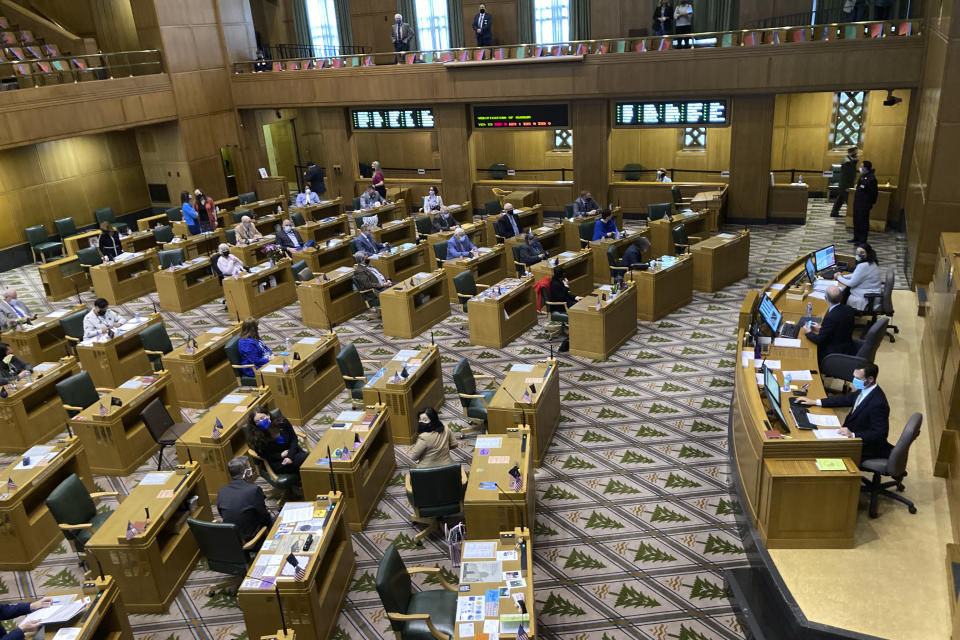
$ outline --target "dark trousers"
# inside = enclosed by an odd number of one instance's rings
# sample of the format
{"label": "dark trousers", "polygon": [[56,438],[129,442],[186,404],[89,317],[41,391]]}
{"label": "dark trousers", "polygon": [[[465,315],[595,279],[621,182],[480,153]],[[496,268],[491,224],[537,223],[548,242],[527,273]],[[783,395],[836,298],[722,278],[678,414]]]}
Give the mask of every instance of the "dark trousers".
{"label": "dark trousers", "polygon": [[847,202],[848,195],[846,189],[839,189],[838,194],[834,202],[833,207],[831,213],[831,217],[839,217],[841,207]]}
{"label": "dark trousers", "polygon": [[477,35],[477,47],[483,47],[492,46],[492,33],[481,35]]}
{"label": "dark trousers", "polygon": [[853,215],[854,243],[866,243],[869,230],[870,207],[865,208],[854,208]]}
{"label": "dark trousers", "polygon": [[[682,49],[692,47],[692,39],[688,38],[678,38],[677,41],[676,47]],[[686,25],[682,26],[677,26],[675,30],[675,35],[688,34],[692,33],[693,29],[692,25]]]}
{"label": "dark trousers", "polygon": [[401,53],[409,51],[409,43],[405,43],[399,41],[394,43],[394,49],[397,53],[396,58],[398,64],[402,64],[405,62],[404,57]]}
{"label": "dark trousers", "polygon": [[859,4],[854,7],[852,18],[853,22],[865,21],[867,18],[868,8],[865,3],[863,4]]}
{"label": "dark trousers", "polygon": [[874,6],[875,18],[877,20],[888,20],[890,16],[891,6]]}

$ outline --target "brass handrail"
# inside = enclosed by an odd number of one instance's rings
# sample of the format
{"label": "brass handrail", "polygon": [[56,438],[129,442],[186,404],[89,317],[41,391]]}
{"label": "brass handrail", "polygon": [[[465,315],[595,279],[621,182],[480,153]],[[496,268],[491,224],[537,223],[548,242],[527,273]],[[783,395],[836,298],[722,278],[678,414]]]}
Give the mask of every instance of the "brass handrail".
{"label": "brass handrail", "polygon": [[[159,73],[163,72],[161,53],[157,50],[130,51],[72,55],[63,55],[45,58],[26,58],[22,60],[8,60],[0,63],[0,77],[8,78],[13,77],[22,85],[31,84],[35,87],[53,84],[75,83],[88,80],[99,80]],[[47,82],[54,78],[56,82]]]}

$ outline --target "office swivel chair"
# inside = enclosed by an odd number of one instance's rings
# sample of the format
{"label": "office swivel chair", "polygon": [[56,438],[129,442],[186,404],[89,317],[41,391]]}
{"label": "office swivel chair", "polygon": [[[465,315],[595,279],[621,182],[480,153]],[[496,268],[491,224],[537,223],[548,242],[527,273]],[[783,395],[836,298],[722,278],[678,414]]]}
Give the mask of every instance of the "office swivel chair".
{"label": "office swivel chair", "polygon": [[313,279],[315,274],[313,272],[309,267],[305,266],[297,272],[295,277],[298,282],[308,282]]}
{"label": "office swivel chair", "polygon": [[88,312],[86,309],[81,309],[60,318],[59,323],[64,332],[65,337],[67,341],[71,346],[76,356],[76,346],[83,338],[84,333],[83,326],[83,322],[84,318]]}
{"label": "office swivel chair", "polygon": [[513,262],[516,272],[516,278],[522,278],[528,269],[527,265],[523,262],[520,261],[520,252],[521,244],[516,244],[511,247],[513,258]]}
{"label": "office swivel chair", "polygon": [[674,243],[674,251],[676,255],[681,255],[688,253],[691,245],[701,242],[704,238],[696,236],[688,236],[685,225],[679,224],[673,227],[671,231]]}
{"label": "office swivel chair", "polygon": [[608,246],[606,253],[607,260],[610,271],[610,283],[612,284],[619,280],[623,280],[626,273],[630,270],[630,266],[621,266],[620,264],[621,260],[618,254],[616,245],[612,244]]}
{"label": "office swivel chair", "polygon": [[672,213],[673,203],[654,203],[648,205],[648,222],[659,220],[663,218],[669,219]]}
{"label": "office swivel chair", "polygon": [[235,336],[225,343],[224,349],[233,370],[235,376],[237,376],[240,386],[249,387],[256,387],[257,384],[255,376],[246,375],[243,370],[255,368],[251,365],[243,365],[238,346],[239,340],[239,336]]}
{"label": "office swivel chair", "polygon": [[[376,579],[376,588],[392,629],[399,640],[435,640],[439,638],[455,638],[455,622],[457,603],[457,586],[447,583],[437,567],[421,567],[407,568],[395,546],[392,542],[387,548],[379,563]],[[417,573],[433,574],[439,579],[442,589],[413,591],[410,575]]]}
{"label": "office swivel chair", "polygon": [[172,266],[178,266],[184,264],[185,258],[183,249],[178,248],[176,249],[163,250],[158,252],[158,256],[161,269],[168,269]]}
{"label": "office swivel chair", "polygon": [[501,204],[499,200],[493,200],[489,201],[486,201],[483,206],[484,208],[484,216],[490,216],[499,214],[502,210]]}
{"label": "office swivel chair", "polygon": [[110,393],[110,389],[95,387],[88,371],[82,371],[55,384],[56,391],[65,409],[71,417],[100,401],[100,393]]}
{"label": "office swivel chair", "polygon": [[76,255],[79,263],[89,278],[91,268],[98,265],[103,264],[103,259],[98,247],[87,247],[78,250]]}
{"label": "office swivel chair", "polygon": [[[908,420],[902,433],[890,454],[887,458],[877,458],[861,460],[860,469],[873,473],[872,479],[861,478],[865,490],[869,490],[870,496],[869,514],[872,519],[877,517],[877,505],[878,497],[882,495],[900,502],[907,506],[909,513],[914,514],[918,511],[913,502],[895,492],[890,491],[890,487],[896,487],[898,493],[904,491],[903,479],[907,474],[906,467],[910,447],[919,435],[922,422],[922,414],[914,413]],[[882,476],[890,476],[893,480],[886,482],[881,482]]]}
{"label": "office swivel chair", "polygon": [[299,280],[299,274],[303,269],[307,268],[307,264],[305,260],[300,260],[291,263],[290,268],[293,275],[295,281]]}
{"label": "office swivel chair", "polygon": [[110,222],[118,232],[126,234],[129,231],[127,223],[118,222],[112,209],[112,207],[103,207],[105,208],[96,209],[94,212],[98,227],[104,222]]}
{"label": "office swivel chair", "polygon": [[425,529],[415,535],[414,540],[418,545],[422,545],[422,539],[439,528],[441,519],[462,513],[464,488],[460,463],[428,468],[410,468],[409,474],[412,492],[409,496],[413,513],[409,515],[411,521],[428,525]]}
{"label": "office swivel chair", "polygon": [[375,374],[364,374],[364,363],[373,363],[380,369],[381,361],[361,359],[355,346],[351,343],[343,347],[336,357],[337,363],[354,407],[363,406],[363,389],[366,384]]}
{"label": "office swivel chair", "polygon": [[548,334],[551,339],[559,335],[565,335],[567,332],[567,327],[569,320],[566,302],[554,302],[545,298],[543,302],[547,309],[547,316],[551,324],[555,325],[554,328],[547,328]]}
{"label": "office swivel chair", "polygon": [[461,431],[461,436],[467,432],[485,429],[487,422],[487,407],[497,390],[479,390],[476,383],[477,379],[494,379],[493,376],[474,374],[467,358],[462,358],[455,367],[452,375],[465,418],[471,423],[472,427]]}
{"label": "office swivel chair", "polygon": [[154,441],[159,445],[159,450],[157,464],[157,470],[161,470],[163,459],[163,451],[168,446],[173,446],[176,442],[192,425],[188,423],[175,423],[160,398],[155,398],[140,412],[140,417]]}
{"label": "office swivel chair", "polygon": [[292,223],[295,227],[300,227],[305,226],[306,222],[303,214],[299,211],[295,211],[290,214],[290,219]]}
{"label": "office swivel chair", "polygon": [[[871,293],[864,294],[867,304],[865,310],[859,313],[863,316],[870,316],[869,327],[877,321],[878,316],[884,316],[888,317],[891,323],[894,312],[892,300],[892,295],[895,279],[894,271],[891,269],[886,272],[882,293],[877,294]],[[888,324],[886,335],[889,339],[891,343],[895,342],[895,338],[893,334],[899,333],[899,328],[893,324]],[[894,333],[889,333],[891,329]]]}
{"label": "office swivel chair", "polygon": [[163,366],[162,357],[173,351],[173,346],[165,327],[162,323],[158,323],[147,326],[139,333],[139,337],[144,350],[150,360],[153,367],[154,371],[163,371]]}
{"label": "office swivel chair", "polygon": [[182,210],[178,207],[172,207],[165,210],[165,214],[167,218],[171,223],[176,222],[182,222],[183,220]]}
{"label": "office swivel chair", "polygon": [[236,229],[232,228],[224,229],[225,236],[227,244],[233,245],[237,245]]}
{"label": "office swivel chair", "polygon": [[174,237],[173,229],[171,225],[159,225],[153,228],[153,234],[157,243],[162,244],[170,243],[173,241]]}
{"label": "office swivel chair", "polygon": [[208,522],[188,517],[187,522],[191,532],[198,545],[201,556],[207,559],[207,565],[211,571],[234,576],[235,580],[208,588],[207,595],[212,597],[221,591],[230,595],[236,595],[240,584],[257,552],[267,532],[267,527],[262,527],[246,544],[242,540],[235,524],[220,522]]}
{"label": "office swivel chair", "polygon": [[841,379],[848,383],[852,383],[854,370],[860,368],[869,363],[873,363],[878,349],[886,332],[888,319],[884,317],[878,319],[869,329],[862,340],[854,340],[854,344],[857,348],[857,353],[853,355],[834,353],[824,356],[820,364],[820,374],[826,376]]}
{"label": "office swivel chair", "polygon": [[418,235],[424,237],[432,233],[432,218],[428,215],[423,215],[415,218],[415,226]]}
{"label": "office swivel chair", "polygon": [[239,224],[244,216],[249,216],[253,221],[254,217],[250,209],[237,209],[232,212],[232,217],[235,224]]}
{"label": "office swivel chair", "polygon": [[85,556],[85,545],[92,536],[109,517],[113,512],[112,508],[98,511],[97,503],[101,498],[118,496],[118,492],[102,492],[90,493],[76,474],[72,474],[57,485],[45,500],[45,504],[61,530],[83,563]]}
{"label": "office swivel chair", "polygon": [[447,258],[448,241],[442,241],[433,245],[433,247],[438,269],[442,269],[443,265]]}
{"label": "office swivel chair", "polygon": [[596,222],[595,220],[578,223],[578,231],[582,248],[588,248],[592,240]]}
{"label": "office swivel chair", "polygon": [[245,205],[253,203],[257,201],[257,197],[256,192],[247,192],[238,195],[238,204]]}

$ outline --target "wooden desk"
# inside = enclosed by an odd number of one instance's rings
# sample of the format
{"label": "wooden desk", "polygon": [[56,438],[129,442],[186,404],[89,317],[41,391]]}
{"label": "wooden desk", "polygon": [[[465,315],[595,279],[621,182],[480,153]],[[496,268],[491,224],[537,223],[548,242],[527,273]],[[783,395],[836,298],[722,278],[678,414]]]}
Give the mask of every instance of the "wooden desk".
{"label": "wooden desk", "polygon": [[[210,503],[215,504],[218,489],[231,481],[227,465],[234,457],[245,456],[248,446],[243,430],[244,423],[262,407],[272,407],[272,396],[269,389],[263,388],[254,391],[230,393],[209,409],[197,417],[196,422],[177,440],[175,447],[178,461],[193,460],[198,464],[204,478]],[[218,438],[213,438],[213,429],[218,419],[221,425],[218,429],[220,433]]]}
{"label": "wooden desk", "polygon": [[651,243],[650,253],[654,256],[671,256],[676,255],[675,246],[672,231],[673,227],[679,224],[683,225],[688,236],[695,236],[704,239],[709,238],[711,224],[709,212],[703,212],[679,214],[673,216],[670,220],[663,218],[648,223],[649,236]]}
{"label": "wooden desk", "polygon": [[[590,242],[590,246],[593,257],[594,266],[593,273],[596,282],[611,283],[614,278],[610,271],[607,250],[611,245],[616,247],[618,258],[622,258],[627,248],[641,237],[650,238],[649,228],[645,228],[640,231],[623,230],[619,239],[605,238]],[[651,255],[652,251],[648,250],[644,255]]]}
{"label": "wooden desk", "polygon": [[185,312],[221,297],[223,293],[219,280],[211,271],[209,257],[199,256],[181,265],[174,266],[165,270],[161,269],[153,274],[160,307],[166,311],[177,312]]}
{"label": "wooden desk", "polygon": [[[271,360],[259,370],[262,383],[267,385],[273,393],[276,405],[294,425],[304,425],[320,410],[346,387],[336,361],[336,356],[340,350],[340,342],[335,332],[319,337],[302,338],[291,345],[290,355],[274,354]],[[284,374],[283,367],[284,362],[290,368]]]}
{"label": "wooden desk", "polygon": [[214,231],[193,235],[189,235],[185,240],[175,237],[173,241],[169,243],[163,243],[161,249],[165,251],[179,249],[183,250],[185,260],[188,260],[199,257],[207,257],[217,253],[220,244],[226,242],[225,232],[221,227]]}
{"label": "wooden desk", "polygon": [[237,379],[225,351],[225,346],[228,341],[239,334],[239,324],[233,324],[226,327],[212,327],[195,337],[196,346],[189,349],[187,344],[181,344],[163,358],[164,368],[171,372],[177,404],[180,408],[204,409],[217,403],[221,397],[231,390],[237,387]]}
{"label": "wooden desk", "polygon": [[[559,374],[555,358],[529,365],[513,365],[488,405],[488,434],[503,434],[517,425],[525,425],[529,427],[531,437],[532,453],[535,465],[540,466],[559,422],[560,413]],[[526,399],[525,393],[529,392],[530,381],[534,379],[535,391]],[[528,372],[518,369],[532,367]]]}
{"label": "wooden desk", "polygon": [[450,302],[448,298],[447,283],[444,271],[438,270],[431,273],[416,273],[408,280],[397,282],[391,287],[380,292],[379,296],[383,325],[384,335],[400,338],[414,338],[450,315]]}
{"label": "wooden desk", "polygon": [[[499,447],[474,448],[471,468],[463,503],[468,540],[496,537],[502,531],[525,527],[534,520],[536,492],[528,428],[518,427],[501,436],[487,436],[488,441],[499,440]],[[518,467],[522,480],[522,488],[519,493],[510,488],[512,478],[508,472],[514,466]],[[492,483],[498,484],[498,489],[481,489],[481,483]]]}
{"label": "wooden desk", "polygon": [[76,255],[37,265],[45,297],[52,301],[59,301],[74,295],[79,296],[79,292],[88,290],[93,286],[87,273],[81,266]]}
{"label": "wooden desk", "polygon": [[770,222],[783,223],[805,224],[807,216],[808,194],[808,186],[804,184],[777,184],[768,187],[767,217]]}
{"label": "wooden desk", "polygon": [[[409,187],[403,186],[385,187],[387,203],[395,202],[399,203],[402,202],[406,203],[410,201],[410,191]],[[407,210],[405,205],[402,212],[406,215]],[[414,207],[415,209],[419,209],[419,207]]]}
{"label": "wooden desk", "polygon": [[[433,345],[419,350],[402,350],[383,366],[363,389],[363,401],[367,406],[383,404],[390,410],[391,438],[394,444],[413,444],[417,437],[417,413],[427,407],[440,408],[443,404],[442,372],[437,347]],[[394,374],[399,374],[406,365],[409,374],[408,378],[395,381]]]}
{"label": "wooden desk", "polygon": [[537,324],[537,298],[533,289],[534,277],[528,276],[522,279],[511,278],[505,279],[479,293],[468,301],[468,314],[471,343],[501,349]]}
{"label": "wooden desk", "polygon": [[565,251],[551,258],[532,265],[529,269],[536,281],[546,277],[552,277],[554,269],[557,264],[563,268],[569,282],[569,289],[575,295],[584,296],[593,291],[595,279],[594,270],[594,260],[591,249],[584,249],[576,251]]}
{"label": "wooden desk", "polygon": [[[378,405],[359,411],[344,411],[334,419],[335,427],[328,428],[305,460],[300,471],[305,495],[325,495],[335,489],[343,494],[344,518],[352,531],[362,531],[377,505],[396,469],[394,445],[391,439],[390,412],[384,405]],[[337,449],[348,450],[349,454],[337,456]],[[328,451],[334,456],[331,466]]]}
{"label": "wooden desk", "polygon": [[98,239],[101,234],[100,228],[72,235],[62,239],[66,256],[74,256],[79,250],[93,246],[90,241],[95,238]]}
{"label": "wooden desk", "polygon": [[337,216],[316,221],[309,221],[305,224],[294,228],[299,232],[304,243],[313,240],[318,246],[325,245],[327,241],[333,238],[347,238],[352,237],[349,221],[345,213]]}
{"label": "wooden desk", "polygon": [[230,317],[242,320],[250,317],[259,318],[294,302],[297,298],[290,258],[284,258],[271,267],[268,262],[259,265],[257,272],[247,272],[234,277],[228,277],[223,279],[223,288]]}
{"label": "wooden desk", "polygon": [[[515,212],[518,218],[518,227],[521,233],[526,229],[542,227],[544,222],[542,206],[538,204],[527,208],[515,208]],[[495,223],[500,219],[500,215],[492,215],[486,217],[483,221],[486,227],[486,236],[487,240],[491,245],[496,244],[497,235],[495,227]]]}
{"label": "wooden desk", "polygon": [[41,362],[35,365],[31,383],[20,380],[16,386],[6,385],[7,397],[0,397],[0,422],[4,425],[0,433],[0,453],[20,453],[34,445],[44,443],[65,430],[67,415],[55,387],[57,383],[80,372],[75,357],[66,357],[52,362]]}
{"label": "wooden desk", "polygon": [[271,234],[251,243],[233,245],[230,250],[232,255],[234,255],[240,259],[244,266],[249,268],[256,266],[264,260],[263,248],[267,246],[275,243],[275,236]]}
{"label": "wooden desk", "polygon": [[246,209],[250,211],[253,218],[261,218],[272,215],[282,216],[287,211],[288,201],[288,197],[282,196],[278,196],[270,198],[259,200],[253,203],[242,205],[238,204],[233,210]]}
{"label": "wooden desk", "polygon": [[389,222],[371,230],[371,234],[376,241],[382,243],[389,243],[393,246],[398,246],[407,243],[416,243],[418,240],[418,234],[416,228],[414,218],[406,218],[401,220],[396,220]]}
{"label": "wooden desk", "polygon": [[273,213],[254,218],[253,222],[258,231],[264,236],[271,235],[275,235],[278,226],[282,225],[282,220],[286,218],[285,214],[277,213]]}
{"label": "wooden desk", "polygon": [[354,252],[350,244],[348,235],[338,238],[333,238],[319,246],[302,249],[298,255],[307,262],[308,267],[316,274],[327,272],[343,267],[351,268],[356,264],[353,256]]}
{"label": "wooden desk", "polygon": [[[466,271],[472,271],[475,283],[489,286],[501,281],[507,276],[507,254],[503,245],[496,245],[492,248],[482,247],[475,257],[463,257],[444,261],[443,267],[447,280],[448,296],[451,302],[455,304],[461,303],[457,294],[453,279],[457,275]],[[512,254],[510,258],[512,265]]]}
{"label": "wooden desk", "polygon": [[[887,184],[878,186],[878,198],[870,212],[870,231],[876,231],[881,232],[886,230],[887,222],[890,215],[890,204],[898,187]],[[853,229],[853,215],[855,194],[856,188],[848,189],[845,227],[849,229]]]}
{"label": "wooden desk", "polygon": [[120,305],[155,291],[155,282],[151,275],[160,266],[156,250],[152,249],[120,261],[115,261],[94,266],[90,268],[90,277],[97,296],[107,299],[110,305]]}
{"label": "wooden desk", "polygon": [[711,237],[690,247],[694,262],[693,288],[700,291],[713,292],[748,276],[750,241],[749,230],[737,233],[723,233]]}
{"label": "wooden desk", "polygon": [[153,232],[149,230],[140,230],[121,237],[121,246],[124,252],[134,253],[141,251],[145,251],[149,249],[156,248],[157,242]]}
{"label": "wooden desk", "polygon": [[[297,582],[292,574],[279,576],[284,559],[294,543],[301,549],[308,533],[281,533],[281,518],[277,519],[267,535],[265,543],[254,560],[254,566],[271,566],[256,579],[249,572],[238,593],[237,600],[244,617],[246,631],[250,639],[273,634],[282,627],[275,588],[279,590],[282,599],[286,628],[295,634],[296,640],[328,640],[338,621],[340,610],[352,581],[355,561],[351,537],[345,523],[343,498],[340,493],[317,496],[314,502],[286,502],[285,510],[313,505],[315,520],[297,524],[313,526],[313,542],[308,552],[299,551],[296,555],[306,572],[304,579]],[[326,512],[333,509],[325,527],[321,528]],[[267,565],[272,558],[280,563]]]}
{"label": "wooden desk", "polygon": [[[570,354],[582,357],[606,360],[637,332],[637,286],[632,282],[626,284],[626,290],[611,298],[611,285],[603,285],[568,309],[569,324]],[[596,309],[599,301],[600,308]]]}
{"label": "wooden desk", "polygon": [[[496,543],[495,552],[504,551],[520,551],[525,548],[526,561],[524,570],[520,559],[502,561],[502,572],[519,571],[526,585],[520,589],[511,589],[512,594],[522,590],[528,613],[521,619],[523,627],[529,637],[535,639],[540,637],[535,618],[533,556],[533,547],[528,529],[517,528],[511,531],[503,531],[494,539],[478,540],[472,537],[468,542],[479,542]],[[495,582],[478,582],[464,583],[463,578],[464,564],[461,564],[460,583],[464,587],[469,586],[469,590],[462,590],[456,595],[484,597],[488,590],[495,590],[508,586],[507,581],[502,579]],[[484,625],[484,620],[467,623],[473,625],[474,635],[463,635],[465,622],[456,622],[457,629],[454,640],[468,640],[480,633]],[[510,614],[520,615],[520,610],[511,597],[500,597],[499,602],[499,615]],[[510,633],[500,633],[501,638],[514,637],[512,628]],[[478,561],[495,561],[495,555]],[[525,547],[519,548],[520,541],[526,541]]]}
{"label": "wooden desk", "polygon": [[[162,372],[154,376],[135,376],[120,386],[104,394],[99,402],[83,410],[71,420],[72,427],[84,445],[92,471],[101,475],[127,476],[158,451],[158,447],[140,417],[140,413],[154,398],[159,397],[173,418],[180,416],[173,397],[173,389],[170,384],[172,376],[171,372]],[[114,397],[122,402],[122,406],[114,406],[111,401]]]}
{"label": "wooden desk", "polygon": [[501,207],[508,203],[512,204],[516,207],[532,207],[540,203],[539,194],[538,189],[526,189],[522,190],[515,190],[506,195],[500,197]]}
{"label": "wooden desk", "polygon": [[116,387],[134,375],[148,375],[154,371],[138,334],[149,325],[162,324],[162,315],[153,314],[139,323],[134,320],[129,320],[115,331],[114,337],[110,338],[106,335],[78,342],[76,349],[81,366],[89,373],[96,387],[109,388]]}
{"label": "wooden desk", "polygon": [[727,189],[725,185],[724,188],[719,190],[702,191],[695,194],[692,198],[690,204],[690,208],[695,211],[702,211],[706,210],[712,212],[712,220],[717,221],[717,225],[710,229],[713,233],[719,231],[719,219],[724,214],[726,203],[726,197]]}
{"label": "wooden desk", "polygon": [[303,322],[306,326],[331,330],[334,325],[342,323],[364,312],[367,308],[360,293],[353,287],[353,278],[355,270],[353,267],[341,266],[334,270],[319,274],[313,281],[297,283],[297,293]]}
{"label": "wooden desk", "polygon": [[76,304],[70,307],[52,312],[32,320],[30,324],[19,324],[16,329],[6,329],[0,336],[0,340],[9,344],[15,354],[23,360],[32,363],[57,360],[61,357],[70,353],[64,331],[60,323],[60,318],[71,313],[86,309],[86,305]]}
{"label": "wooden desk", "polygon": [[81,614],[77,620],[60,625],[45,625],[46,631],[53,637],[60,628],[73,626],[81,628],[76,640],[108,639],[113,640],[133,640],[133,634],[130,626],[128,614],[120,594],[120,590],[112,576],[107,575],[87,581],[94,586],[84,589],[57,589],[46,591],[45,596],[76,594],[78,598],[91,597],[92,601],[85,613]]}
{"label": "wooden desk", "polygon": [[[620,179],[610,183],[609,188],[610,202],[617,202],[627,213],[646,215],[648,211],[648,205],[658,203],[673,203],[672,188],[679,187],[682,198],[695,198],[702,193],[722,193],[719,207],[714,207],[711,201],[708,206],[721,215],[725,206],[728,186],[725,182],[692,182],[677,181],[670,183],[666,183],[651,181],[628,181]],[[699,202],[696,207],[691,201],[691,208],[698,211],[701,207]],[[621,178],[622,174],[618,174],[616,178]]]}
{"label": "wooden desk", "polygon": [[649,271],[628,271],[625,280],[637,282],[638,292],[637,318],[651,322],[659,319],[692,301],[693,260],[688,254],[677,258],[673,266],[656,268],[654,264]]}
{"label": "wooden desk", "polygon": [[330,200],[322,200],[318,203],[301,207],[290,207],[289,212],[291,215],[295,212],[300,212],[306,221],[318,221],[330,217],[340,216],[344,213],[343,201],[341,197]]}
{"label": "wooden desk", "polygon": [[[562,224],[552,224],[550,225],[545,225],[530,230],[534,233],[536,241],[540,242],[546,252],[550,257],[555,256],[565,250],[565,233]],[[520,244],[524,241],[522,237],[516,236],[507,240],[505,244],[509,246],[516,244]]]}
{"label": "wooden desk", "polygon": [[[564,234],[564,245],[566,250],[571,251],[577,251],[583,248],[580,235],[580,225],[586,222],[592,222],[595,226],[596,221],[600,219],[600,214],[593,214],[595,215],[584,216],[576,218],[563,218],[562,223]],[[620,207],[615,207],[613,218],[618,229],[624,230],[623,213]]]}
{"label": "wooden desk", "polygon": [[377,226],[382,227],[392,221],[401,221],[407,218],[405,203],[402,199],[395,202],[390,203],[363,210],[348,210],[347,214],[354,225],[355,234],[360,234],[360,225],[357,224],[357,216],[369,217],[370,216],[376,216],[378,220]]}
{"label": "wooden desk", "polygon": [[[209,521],[212,515],[205,481],[197,463],[187,463],[172,471],[164,484],[138,484],[86,544],[86,550],[102,565],[104,573],[113,576],[121,590],[127,608],[133,613],[165,613],[194,567],[200,551],[186,521],[190,517]],[[144,523],[144,530],[127,541],[126,534],[128,523]],[[172,497],[159,497],[162,492],[172,492]],[[145,509],[149,509],[150,519],[146,518]]]}
{"label": "wooden desk", "polygon": [[137,219],[137,227],[139,231],[151,230],[156,227],[166,225],[170,222],[166,213],[153,215]]}
{"label": "wooden desk", "polygon": [[399,282],[418,273],[433,271],[435,262],[432,250],[427,243],[414,244],[409,243],[391,248],[389,252],[385,251],[381,253],[371,256],[372,265],[387,279],[395,282]]}
{"label": "wooden desk", "polygon": [[28,571],[36,567],[64,539],[56,521],[43,502],[57,486],[71,474],[76,474],[88,491],[95,492],[93,476],[78,437],[73,436],[28,449],[30,467],[23,468],[24,456],[20,455],[2,470],[4,483],[11,479],[17,487],[12,490],[6,485],[0,496],[0,518],[3,533],[0,537],[0,571]]}

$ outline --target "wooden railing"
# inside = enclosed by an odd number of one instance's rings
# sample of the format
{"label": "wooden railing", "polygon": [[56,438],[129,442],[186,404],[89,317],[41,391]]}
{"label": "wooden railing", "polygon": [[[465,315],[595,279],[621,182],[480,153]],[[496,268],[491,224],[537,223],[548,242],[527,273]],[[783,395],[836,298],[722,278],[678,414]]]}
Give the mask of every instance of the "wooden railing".
{"label": "wooden railing", "polygon": [[515,64],[540,61],[581,60],[586,56],[661,52],[679,48],[701,49],[706,48],[720,49],[774,45],[790,45],[814,42],[921,36],[922,20],[896,20],[755,29],[677,35],[578,41],[549,44],[523,44],[507,46],[454,48],[435,51],[418,51],[401,53],[387,52],[365,55],[300,58],[266,61],[246,61],[233,64],[234,74],[267,71],[319,70],[364,67],[397,63],[440,64],[451,66],[483,65],[502,63]]}
{"label": "wooden railing", "polygon": [[155,50],[102,53],[83,55],[25,59],[0,62],[0,83],[16,83],[16,88],[22,88],[71,83],[86,81],[155,74],[163,72],[160,51]]}

